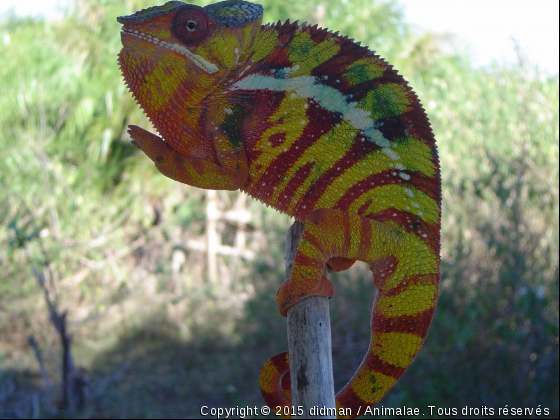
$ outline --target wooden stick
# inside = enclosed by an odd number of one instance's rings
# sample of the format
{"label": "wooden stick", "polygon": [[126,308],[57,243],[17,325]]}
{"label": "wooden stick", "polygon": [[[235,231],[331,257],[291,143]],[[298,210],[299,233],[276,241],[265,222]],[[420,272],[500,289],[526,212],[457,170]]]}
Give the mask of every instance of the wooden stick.
{"label": "wooden stick", "polygon": [[[311,296],[298,303],[288,310],[288,339],[290,360],[292,405],[294,409],[295,418],[336,418],[331,346],[331,334],[328,298],[320,296]],[[286,276],[290,278],[298,245],[302,235],[304,226],[302,222],[296,221],[291,227],[287,234],[286,255]],[[299,416],[298,407],[303,407],[303,414]],[[331,408],[330,412],[325,413],[324,408]],[[323,412],[312,412],[321,408]]]}

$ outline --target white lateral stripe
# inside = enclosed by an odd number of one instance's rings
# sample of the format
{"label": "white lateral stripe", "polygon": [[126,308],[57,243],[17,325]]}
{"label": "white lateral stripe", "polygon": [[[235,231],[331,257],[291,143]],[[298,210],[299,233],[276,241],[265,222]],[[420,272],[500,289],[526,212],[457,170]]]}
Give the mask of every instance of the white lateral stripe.
{"label": "white lateral stripe", "polygon": [[392,160],[398,160],[399,156],[394,151],[389,148],[390,143],[376,127],[375,121],[370,117],[370,113],[356,107],[358,102],[348,102],[345,97],[341,92],[334,88],[318,83],[316,78],[312,76],[302,76],[282,79],[255,74],[247,76],[234,84],[230,89],[233,90],[254,90],[267,89],[271,91],[293,92],[297,96],[301,98],[313,99],[326,110],[338,113],[355,128],[363,131],[363,134],[371,141],[383,149],[383,152],[389,156]]}
{"label": "white lateral stripe", "polygon": [[203,70],[208,73],[215,73],[219,70],[217,66],[198,55],[193,53],[183,46],[178,44],[171,43],[167,43],[151,36],[132,30],[125,30],[124,32],[129,34],[149,41],[177,52],[185,56],[191,60],[196,65]]}

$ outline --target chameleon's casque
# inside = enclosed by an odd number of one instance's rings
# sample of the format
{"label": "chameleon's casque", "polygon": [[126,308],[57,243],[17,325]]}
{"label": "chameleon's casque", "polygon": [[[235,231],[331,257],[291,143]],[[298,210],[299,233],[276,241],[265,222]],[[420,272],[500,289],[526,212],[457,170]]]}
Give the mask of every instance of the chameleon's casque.
{"label": "chameleon's casque", "polygon": [[[441,181],[435,140],[424,110],[404,79],[383,59],[348,38],[314,26],[290,22],[261,26],[262,6],[235,0],[201,7],[173,1],[118,19],[123,25],[119,62],[127,85],[163,138],[131,125],[129,132],[136,145],[149,156],[164,175],[183,183],[207,189],[240,189],[261,201],[304,222],[306,228],[297,253],[292,276],[278,291],[278,305],[283,316],[292,305],[311,295],[333,295],[333,285],[322,275],[325,265],[332,271],[344,270],[358,260],[370,264],[377,292],[371,320],[372,339],[369,351],[354,377],[337,396],[337,406],[354,409],[375,404],[396,382],[420,350],[436,307],[439,279]],[[290,405],[287,380],[280,381],[287,369],[287,354],[272,357],[261,373],[261,390],[269,406]]]}

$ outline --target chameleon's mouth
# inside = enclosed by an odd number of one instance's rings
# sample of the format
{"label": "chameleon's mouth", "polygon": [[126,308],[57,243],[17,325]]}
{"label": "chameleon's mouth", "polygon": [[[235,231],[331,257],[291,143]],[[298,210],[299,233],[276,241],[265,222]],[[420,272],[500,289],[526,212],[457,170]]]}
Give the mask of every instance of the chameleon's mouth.
{"label": "chameleon's mouth", "polygon": [[165,42],[159,39],[143,33],[130,29],[123,29],[121,34],[125,34],[151,42],[159,46],[163,47],[180,54],[187,58],[202,70],[209,74],[212,74],[218,72],[218,67],[204,58],[192,52],[183,46],[178,44],[170,43]]}

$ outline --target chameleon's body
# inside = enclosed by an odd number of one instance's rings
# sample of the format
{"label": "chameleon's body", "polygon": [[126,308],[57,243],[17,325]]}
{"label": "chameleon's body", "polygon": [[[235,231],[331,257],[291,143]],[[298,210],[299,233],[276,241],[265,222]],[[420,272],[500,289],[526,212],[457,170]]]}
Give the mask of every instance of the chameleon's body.
{"label": "chameleon's body", "polygon": [[[326,265],[332,272],[346,269],[359,259],[370,264],[378,291],[372,315],[372,341],[368,352],[356,375],[337,396],[337,407],[372,406],[391,388],[413,360],[422,345],[435,309],[439,283],[440,177],[435,141],[426,116],[417,98],[403,78],[382,59],[347,38],[313,26],[291,23],[261,26],[262,6],[238,1],[229,1],[202,8],[175,1],[118,19],[124,26],[119,64],[130,89],[164,139],[133,125],[129,131],[137,146],[149,156],[164,175],[181,182],[207,189],[240,189],[263,202],[304,222],[305,230],[299,246],[291,278],[278,290],[278,302],[281,313],[308,295],[333,296],[333,285],[322,275]],[[280,384],[287,365],[287,357],[280,354],[266,363],[261,376],[261,390],[269,405],[288,405],[288,390]]]}

